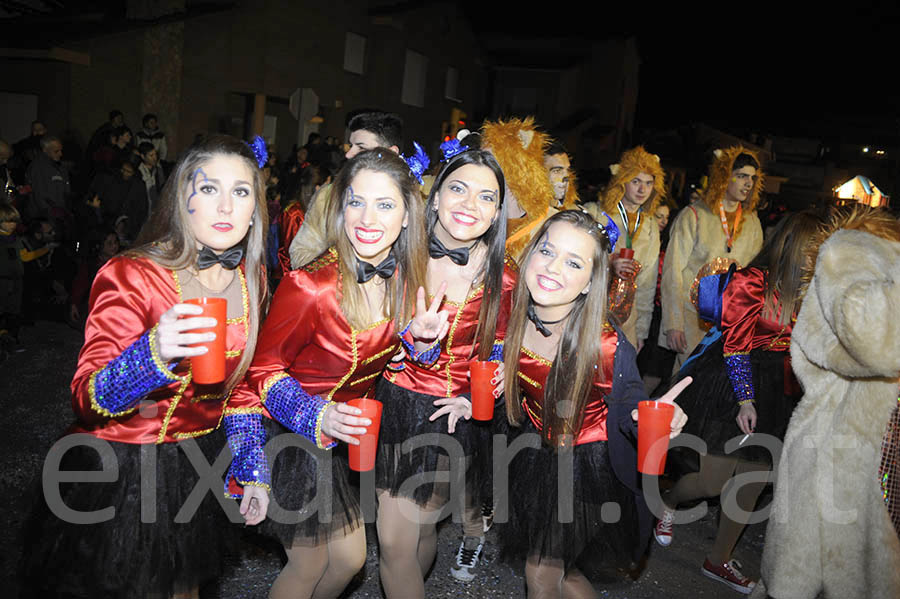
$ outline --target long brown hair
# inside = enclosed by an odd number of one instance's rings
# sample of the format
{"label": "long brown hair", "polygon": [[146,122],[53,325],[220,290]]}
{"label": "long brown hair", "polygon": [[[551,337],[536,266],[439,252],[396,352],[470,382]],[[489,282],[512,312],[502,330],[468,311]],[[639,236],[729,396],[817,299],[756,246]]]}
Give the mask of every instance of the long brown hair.
{"label": "long brown hair", "polygon": [[148,222],[144,225],[133,248],[127,252],[127,256],[148,258],[164,267],[176,270],[188,268],[196,264],[198,252],[196,239],[193,234],[188,217],[187,202],[191,189],[191,182],[196,170],[218,155],[236,155],[243,159],[252,173],[252,182],[256,203],[252,217],[253,224],[240,244],[245,248],[244,260],[245,274],[249,298],[248,333],[246,345],[237,367],[224,384],[229,391],[242,379],[253,358],[258,332],[267,301],[267,281],[264,270],[265,250],[265,234],[268,228],[265,188],[261,172],[251,149],[242,141],[228,135],[214,135],[195,143],[182,154],[172,174],[164,186]]}
{"label": "long brown hair", "polygon": [[518,375],[519,355],[528,323],[527,312],[533,301],[527,286],[525,273],[537,247],[543,242],[549,228],[556,222],[568,223],[589,234],[596,242],[594,250],[590,289],[587,293],[578,295],[569,314],[545,385],[542,415],[544,441],[554,447],[560,445],[560,437],[565,434],[577,434],[582,424],[584,408],[596,377],[602,377],[602,369],[595,366],[602,363],[602,333],[607,321],[607,294],[609,270],[608,239],[595,220],[587,213],[577,210],[558,212],[545,221],[524,250],[505,341],[505,387],[507,418],[513,426],[521,423],[524,413],[519,400]]}
{"label": "long brown hair", "polygon": [[426,204],[426,236],[429,240],[433,236],[439,213],[434,207],[434,199],[447,177],[461,167],[470,164],[482,166],[491,170],[497,179],[499,187],[498,210],[494,221],[478,241],[486,246],[487,254],[481,269],[477,274],[476,279],[483,287],[483,297],[478,319],[475,336],[477,340],[480,360],[488,360],[494,344],[499,313],[506,251],[505,250],[507,217],[507,206],[505,200],[505,181],[502,169],[492,154],[485,150],[470,150],[461,153],[450,159],[436,177]]}
{"label": "long brown hair", "polygon": [[809,269],[806,249],[823,225],[823,220],[812,211],[804,211],[785,217],[769,236],[760,252],[748,266],[766,271],[766,284],[763,314],[772,320],[776,320],[782,325],[790,323],[799,310],[802,301],[804,275]]}
{"label": "long brown hair", "polygon": [[417,289],[425,286],[425,265],[426,247],[423,220],[423,205],[418,185],[414,179],[406,162],[393,152],[382,147],[356,154],[339,172],[334,184],[326,221],[326,229],[334,236],[341,276],[341,309],[348,321],[354,328],[362,329],[372,325],[367,320],[367,304],[363,290],[356,280],[355,255],[352,244],[344,231],[344,211],[351,182],[360,171],[369,170],[388,175],[400,190],[408,220],[391,249],[397,262],[398,272],[387,283],[383,309],[395,322],[395,330],[400,331],[413,316]]}

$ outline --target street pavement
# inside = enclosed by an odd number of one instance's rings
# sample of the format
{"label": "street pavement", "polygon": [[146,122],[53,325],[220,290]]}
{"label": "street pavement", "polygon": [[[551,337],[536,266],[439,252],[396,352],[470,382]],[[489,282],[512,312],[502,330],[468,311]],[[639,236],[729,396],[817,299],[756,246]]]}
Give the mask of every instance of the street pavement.
{"label": "street pavement", "polygon": [[[0,543],[4,547],[1,578],[8,582],[3,596],[19,596],[15,573],[22,545],[21,526],[33,501],[34,484],[41,471],[44,456],[54,441],[72,420],[69,386],[82,340],[80,333],[63,324],[40,321],[22,330],[26,352],[13,354],[0,364],[0,400],[4,409],[0,424],[0,451],[5,458],[0,466],[0,475],[6,486],[7,507],[0,512]],[[715,535],[717,508],[712,507],[708,515],[696,522],[676,527],[673,545],[665,549],[653,542],[644,568],[636,579],[624,577],[595,587],[602,598],[637,599],[663,597],[679,599],[740,597],[738,593],[701,575],[700,567]],[[460,526],[448,521],[439,528],[438,559],[426,582],[426,596],[430,599],[467,597],[488,598],[524,598],[525,588],[522,564],[505,564],[497,559],[496,528],[488,532],[484,560],[475,580],[469,583],[459,583],[448,574],[461,538]],[[282,554],[278,546],[247,528],[243,532],[243,541],[228,561],[225,575],[216,583],[203,588],[201,595],[204,599],[264,599],[282,564]],[[350,599],[382,597],[378,574],[378,553],[374,526],[368,525],[368,554],[365,569],[354,581],[342,597]],[[754,579],[758,577],[766,523],[748,526],[733,555],[743,563],[743,572]],[[760,506],[768,504],[771,494],[764,493]]]}

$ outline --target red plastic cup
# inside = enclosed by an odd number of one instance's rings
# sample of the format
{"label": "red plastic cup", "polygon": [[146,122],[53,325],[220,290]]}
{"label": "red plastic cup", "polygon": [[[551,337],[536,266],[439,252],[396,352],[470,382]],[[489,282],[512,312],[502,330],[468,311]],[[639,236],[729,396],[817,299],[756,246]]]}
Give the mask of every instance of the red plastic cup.
{"label": "red plastic cup", "polygon": [[632,259],[634,258],[634,249],[624,247],[620,249],[619,254],[621,258]]}
{"label": "red plastic cup", "polygon": [[213,332],[217,335],[213,341],[195,344],[191,347],[205,346],[209,350],[205,354],[191,357],[192,373],[192,381],[201,384],[216,384],[225,380],[225,353],[227,306],[227,300],[223,298],[202,298],[188,299],[184,303],[200,306],[204,311],[198,316],[215,318],[217,322],[216,327],[197,329],[190,332],[200,333]]}
{"label": "red plastic cup", "polygon": [[355,471],[362,472],[373,470],[375,463],[382,411],[382,402],[373,399],[359,398],[346,402],[351,406],[361,409],[362,413],[358,417],[370,418],[372,424],[366,427],[367,432],[358,436],[359,445],[348,444],[349,468]]}
{"label": "red plastic cup", "polygon": [[674,405],[655,401],[641,401],[638,405],[638,470],[644,474],[661,475],[664,471],[665,463],[672,418],[674,414]]}
{"label": "red plastic cup", "polygon": [[471,403],[472,409],[472,416],[475,420],[484,421],[492,421],[494,408],[494,399],[493,392],[495,387],[491,382],[495,375],[498,364],[494,362],[484,361],[472,361],[469,366],[470,370]]}

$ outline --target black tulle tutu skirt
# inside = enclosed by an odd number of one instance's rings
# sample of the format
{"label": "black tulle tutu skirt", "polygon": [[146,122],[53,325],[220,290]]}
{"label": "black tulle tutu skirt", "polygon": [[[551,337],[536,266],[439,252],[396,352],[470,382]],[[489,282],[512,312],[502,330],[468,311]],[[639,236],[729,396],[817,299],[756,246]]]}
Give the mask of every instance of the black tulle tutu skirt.
{"label": "black tulle tutu skirt", "polygon": [[[674,382],[691,375],[694,381],[675,399],[689,418],[683,433],[697,436],[704,440],[710,453],[725,455],[725,443],[738,436],[738,441],[745,436],[737,425],[736,418],[740,409],[736,401],[723,354],[724,342],[721,338],[708,347],[705,351],[679,372]],[[783,440],[791,415],[800,398],[791,380],[793,376],[784,362],[790,357],[788,353],[758,349],[750,352],[757,421],[754,433],[763,433]],[[728,455],[751,461],[772,463],[771,453],[763,447],[751,445],[746,444]],[[788,380],[786,386],[786,369]]]}
{"label": "black tulle tutu skirt", "polygon": [[[572,463],[572,485],[563,485],[571,490],[560,496],[560,454],[544,445],[537,449],[526,448],[517,453],[510,463],[508,501],[509,517],[507,523],[502,523],[502,496],[495,496],[495,522],[501,523],[498,537],[502,556],[509,560],[519,560],[532,556],[562,560],[567,568],[576,566],[591,579],[618,567],[628,567],[641,544],[635,495],[617,479],[613,472],[606,441],[575,445],[570,455],[562,460],[564,473]],[[538,432],[527,418],[516,435]],[[561,497],[564,505],[572,505],[572,512],[561,514],[559,508]]]}
{"label": "black tulle tutu skirt", "polygon": [[[195,586],[219,576],[225,550],[235,545],[237,528],[231,525],[218,499],[225,496],[221,482],[206,494],[187,522],[175,522],[176,514],[185,507],[178,520],[189,515],[190,507],[185,505],[200,477],[182,448],[183,444],[196,442],[210,465],[227,444],[221,428],[213,433],[183,442],[148,445],[107,442],[117,459],[118,475],[114,482],[59,483],[60,495],[66,507],[82,513],[114,508],[114,517],[103,522],[84,525],[66,522],[51,511],[38,482],[35,489],[35,506],[24,527],[23,552],[20,573],[24,597],[140,598],[148,595],[169,596],[175,591]],[[61,471],[102,471],[100,454],[93,448],[81,445],[66,451],[60,466]],[[141,449],[155,453],[156,486],[147,485],[142,502],[141,475]],[[235,505],[232,511],[240,518]]]}
{"label": "black tulle tutu skirt", "polygon": [[267,518],[259,526],[260,533],[273,537],[289,548],[296,544],[311,546],[328,542],[334,536],[340,537],[361,524],[358,475],[349,470],[346,444],[340,443],[333,449],[320,449],[303,437],[292,432],[276,421],[266,417],[264,421],[270,450],[277,444],[281,446],[272,464],[272,487]]}
{"label": "black tulle tutu skirt", "polygon": [[[492,431],[491,422],[482,423],[473,419],[457,421],[453,435],[447,433],[447,416],[441,417],[432,422],[428,418],[439,408],[432,403],[440,397],[409,391],[382,378],[376,386],[376,397],[383,405],[378,452],[376,458],[376,488],[390,491],[391,496],[401,496],[412,500],[422,507],[435,495],[435,484],[430,473],[441,472],[443,477],[453,477],[455,489],[464,484],[472,495],[471,500],[480,504],[482,489],[489,485],[485,482],[489,479]],[[452,447],[449,452],[438,443]]]}

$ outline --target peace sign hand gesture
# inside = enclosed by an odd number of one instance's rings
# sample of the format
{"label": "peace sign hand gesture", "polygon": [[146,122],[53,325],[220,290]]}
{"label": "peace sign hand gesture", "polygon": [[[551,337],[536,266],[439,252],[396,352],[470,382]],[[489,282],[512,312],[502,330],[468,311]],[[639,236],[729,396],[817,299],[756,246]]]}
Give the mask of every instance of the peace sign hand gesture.
{"label": "peace sign hand gesture", "polygon": [[425,309],[425,291],[423,287],[418,288],[415,316],[409,326],[409,331],[417,344],[421,342],[427,344],[443,339],[449,329],[449,311],[438,311],[447,287],[447,282],[442,282],[429,307]]}

